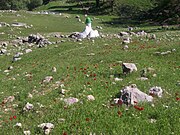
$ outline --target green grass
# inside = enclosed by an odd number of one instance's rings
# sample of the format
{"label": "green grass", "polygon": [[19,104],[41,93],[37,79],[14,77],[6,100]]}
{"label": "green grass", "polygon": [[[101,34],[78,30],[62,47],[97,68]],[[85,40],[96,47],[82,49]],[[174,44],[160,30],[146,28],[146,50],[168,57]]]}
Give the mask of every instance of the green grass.
{"label": "green grass", "polygon": [[[39,124],[49,122],[54,123],[55,127],[50,134],[57,135],[65,133],[70,134],[88,134],[92,133],[110,135],[108,134],[119,135],[132,135],[136,134],[141,135],[169,135],[171,134],[178,135],[180,131],[180,108],[179,101],[176,101],[175,93],[179,93],[179,88],[176,84],[180,76],[180,40],[179,38],[180,34],[179,30],[169,31],[156,31],[157,38],[162,40],[158,41],[154,40],[146,41],[142,41],[137,38],[133,38],[133,42],[129,46],[128,51],[124,51],[120,39],[114,37],[100,38],[94,39],[95,43],[90,40],[86,39],[81,42],[74,42],[73,40],[63,39],[67,42],[49,46],[45,48],[32,48],[33,52],[23,55],[21,60],[11,64],[13,54],[19,50],[15,50],[8,56],[0,56],[0,98],[1,102],[6,97],[14,95],[16,100],[6,106],[19,105],[15,109],[14,113],[11,111],[5,112],[2,106],[0,109],[0,122],[2,126],[0,132],[3,135],[22,135],[24,130],[30,130],[32,135],[37,134],[43,134],[42,130],[37,127]],[[38,15],[26,13],[22,11],[15,13],[1,13],[0,20],[9,23],[16,21],[34,25],[32,29],[21,28],[20,30],[16,28],[11,29],[11,27],[0,28],[0,31],[5,32],[5,35],[0,35],[0,41],[10,41],[17,36],[10,38],[8,34],[20,36],[27,36],[33,33],[39,33],[46,36],[52,33],[57,32],[64,34],[69,34],[75,31],[82,31],[85,25],[75,20],[75,14],[67,14],[61,16],[55,15]],[[145,103],[139,104],[144,107],[144,111],[137,111],[131,106],[127,112],[125,106],[121,107],[116,106],[108,108],[102,104],[109,106],[110,102],[119,92],[122,87],[133,83],[137,84],[139,89],[146,93],[153,86],[161,86],[165,91],[162,98],[155,98],[155,107]],[[118,27],[111,27],[102,23],[110,21],[115,17],[102,16],[98,16],[99,19],[93,21],[93,28],[98,25],[104,27],[100,32],[104,34],[116,34],[122,30],[127,30],[121,25]],[[65,98],[60,94],[61,88],[55,89],[54,85],[56,81],[62,81],[68,91],[65,95],[65,97],[75,97],[79,99],[78,103],[67,107],[61,98]],[[139,81],[135,79],[140,77],[140,70],[146,67],[153,67],[156,71],[158,77],[153,77],[146,81]],[[126,76],[122,75],[121,65],[117,61],[130,62],[136,63],[138,71]],[[157,51],[167,51],[172,49],[177,49],[173,53],[163,56],[154,55],[153,53]],[[29,112],[21,112],[27,102],[34,104],[34,109]],[[160,26],[141,26],[137,29],[142,29],[150,32],[156,30]],[[123,81],[113,84],[114,80],[109,76],[119,74]],[[47,76],[53,76],[53,81],[45,85],[40,82]],[[95,97],[95,101],[87,101],[86,96],[91,94]],[[15,67],[8,75],[4,72],[10,66]],[[22,123],[22,130],[13,126],[18,122]],[[52,41],[63,40],[50,36],[48,39]],[[52,67],[57,67],[57,73],[51,72]],[[25,76],[27,72],[33,75],[32,79]],[[10,120],[8,119],[16,114],[17,119]],[[34,94],[32,99],[28,97],[28,93]],[[150,123],[150,119],[156,119],[156,123]],[[39,107],[38,102],[44,105],[44,109]],[[96,74],[96,77],[86,77],[91,74]],[[66,122],[60,122],[59,118],[64,118]],[[118,116],[118,111],[122,111],[122,116]],[[94,53],[94,56],[88,56],[89,53]],[[22,17],[16,17],[16,14],[20,14]],[[33,90],[39,91],[37,93],[33,93]],[[82,21],[85,17],[81,15]],[[71,17],[66,19],[66,15]],[[164,35],[168,32],[169,36]],[[14,78],[17,80],[12,80]]]}

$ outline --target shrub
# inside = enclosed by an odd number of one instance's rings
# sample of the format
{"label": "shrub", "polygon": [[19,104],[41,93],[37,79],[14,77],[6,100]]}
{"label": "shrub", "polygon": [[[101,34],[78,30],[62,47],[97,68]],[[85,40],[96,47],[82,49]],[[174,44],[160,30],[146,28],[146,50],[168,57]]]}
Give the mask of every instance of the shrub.
{"label": "shrub", "polygon": [[31,10],[43,4],[43,0],[30,0],[27,6],[29,10]]}

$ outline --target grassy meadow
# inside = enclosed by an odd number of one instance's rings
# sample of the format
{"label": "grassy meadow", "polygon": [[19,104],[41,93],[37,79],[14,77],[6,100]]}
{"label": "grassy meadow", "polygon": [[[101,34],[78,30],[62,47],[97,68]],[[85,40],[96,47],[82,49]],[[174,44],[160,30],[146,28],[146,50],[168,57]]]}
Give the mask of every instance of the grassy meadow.
{"label": "grassy meadow", "polygon": [[[156,34],[157,39],[150,39],[139,37],[132,37],[132,43],[128,44],[129,48],[124,51],[122,41],[114,35],[122,31],[127,31],[127,26],[132,24],[117,21],[113,26],[110,21],[118,20],[118,16],[100,16],[90,15],[93,20],[92,25],[93,29],[97,29],[100,34],[107,36],[93,39],[84,39],[78,42],[70,38],[57,38],[53,34],[60,34],[67,35],[77,31],[82,31],[86,25],[74,18],[79,14],[81,21],[85,20],[84,12],[64,12],[60,15],[61,11],[59,7],[55,7],[59,14],[36,14],[24,11],[19,11],[14,13],[4,12],[0,12],[0,22],[5,22],[10,24],[14,22],[22,22],[33,26],[32,28],[16,27],[0,27],[0,33],[4,32],[4,34],[0,34],[0,43],[5,42],[9,43],[19,37],[25,37],[31,34],[35,34],[39,33],[52,42],[61,41],[43,48],[38,48],[35,46],[30,47],[25,44],[17,47],[10,45],[7,48],[9,55],[4,55],[0,56],[0,101],[9,96],[15,96],[15,101],[3,105],[1,102],[0,111],[0,135],[23,135],[23,131],[30,130],[31,135],[44,135],[43,129],[37,128],[40,123],[54,123],[54,129],[49,133],[53,135],[88,135],[92,134],[101,135],[176,135],[180,134],[180,105],[179,101],[180,95],[180,84],[177,83],[180,81],[180,31],[176,26],[172,26],[167,30],[160,29],[162,26],[153,26],[146,24],[133,24],[132,26],[137,27],[136,31],[143,30],[151,34]],[[122,88],[131,84],[136,84],[141,91],[147,93],[150,88],[154,86],[159,86],[164,90],[162,98],[154,98],[153,105],[148,103],[139,103],[139,105],[145,107],[143,111],[136,110],[133,106],[113,106],[111,101],[115,98]],[[154,67],[157,77],[151,77],[145,81],[137,80],[140,76],[140,72],[143,68]],[[122,62],[128,62],[137,64],[138,71],[127,75],[123,75],[121,66]],[[29,47],[33,51],[22,56],[20,61],[12,63],[13,55],[17,52],[22,52]],[[74,97],[79,99],[79,102],[69,106],[64,103],[63,98]],[[68,6],[64,3],[59,2],[53,3],[44,7],[39,8],[36,12],[42,10],[49,10],[56,4]],[[33,104],[34,108],[28,112],[22,111],[27,102]],[[41,81],[47,76],[52,76],[53,80],[49,83],[45,84]],[[154,52],[161,52],[170,51],[176,49],[172,53],[165,55],[155,55]],[[87,101],[87,95],[94,95],[95,101]],[[65,86],[62,88],[57,86],[56,81],[60,81]],[[13,65],[13,69],[7,73],[3,72]],[[22,123],[22,128],[14,126],[17,123]],[[114,81],[115,77],[122,78],[122,81]],[[56,67],[57,72],[52,72],[52,67]],[[32,98],[28,97],[29,92],[34,96]],[[65,90],[65,94],[61,93],[62,89]],[[100,25],[102,29],[95,28]]]}

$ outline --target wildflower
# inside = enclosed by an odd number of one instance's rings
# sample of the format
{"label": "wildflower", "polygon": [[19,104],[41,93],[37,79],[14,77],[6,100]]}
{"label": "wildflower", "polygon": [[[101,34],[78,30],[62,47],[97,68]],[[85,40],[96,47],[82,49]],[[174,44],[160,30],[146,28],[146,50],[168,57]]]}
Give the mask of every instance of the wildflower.
{"label": "wildflower", "polygon": [[15,119],[18,117],[14,116],[12,117]]}
{"label": "wildflower", "polygon": [[12,117],[9,118],[12,122],[13,118]]}
{"label": "wildflower", "polygon": [[63,135],[69,135],[65,132],[63,132]]}
{"label": "wildflower", "polygon": [[117,103],[118,105],[122,105],[123,104],[122,100],[119,99]]}
{"label": "wildflower", "polygon": [[96,80],[96,78],[93,79]]}
{"label": "wildflower", "polygon": [[140,111],[144,110],[144,108],[143,107],[135,106],[134,107],[134,108]]}
{"label": "wildflower", "polygon": [[87,123],[89,121],[91,120],[88,118],[86,118]]}
{"label": "wildflower", "polygon": [[176,100],[179,101],[180,101],[180,98],[177,97]]}
{"label": "wildflower", "polygon": [[92,75],[95,77],[96,77],[96,74]]}
{"label": "wildflower", "polygon": [[120,111],[117,112],[119,117],[120,116],[122,115],[122,112]]}

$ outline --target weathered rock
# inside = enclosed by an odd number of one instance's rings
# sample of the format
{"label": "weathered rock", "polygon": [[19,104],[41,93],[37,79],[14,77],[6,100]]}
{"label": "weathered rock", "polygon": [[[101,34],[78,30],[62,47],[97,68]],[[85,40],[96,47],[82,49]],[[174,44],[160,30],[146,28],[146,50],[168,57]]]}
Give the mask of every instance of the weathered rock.
{"label": "weathered rock", "polygon": [[5,47],[9,46],[8,45],[8,43],[6,42],[2,42],[2,46]]}
{"label": "weathered rock", "polygon": [[4,104],[9,102],[13,102],[15,99],[15,97],[14,96],[10,96],[6,98],[3,100],[3,102]]}
{"label": "weathered rock", "polygon": [[57,72],[57,71],[56,67],[53,67],[52,70],[52,72]]}
{"label": "weathered rock", "polygon": [[53,80],[53,77],[51,76],[47,76],[47,78],[46,76],[42,82],[44,83],[48,83]]}
{"label": "weathered rock", "polygon": [[128,36],[130,34],[126,32],[120,32],[119,35],[122,36]]}
{"label": "weathered rock", "polygon": [[148,34],[142,30],[143,31],[137,32],[138,37],[139,36],[146,36]]}
{"label": "weathered rock", "polygon": [[120,101],[121,99],[121,102],[127,105],[133,105],[139,102],[151,102],[153,101],[153,97],[148,95],[145,93],[139,90],[135,84],[131,84],[133,85],[127,86],[121,90],[120,89],[121,94],[120,92],[121,95],[119,99]]}
{"label": "weathered rock", "polygon": [[118,77],[115,78],[113,79],[117,82],[118,81],[123,81],[123,79],[121,78],[116,78]]}
{"label": "weathered rock", "polygon": [[30,135],[31,133],[28,129],[27,131],[23,131],[24,135]]}
{"label": "weathered rock", "polygon": [[17,52],[13,57],[12,63],[13,62],[21,60],[20,56],[24,55],[22,54],[24,53]]}
{"label": "weathered rock", "polygon": [[22,128],[22,124],[21,123],[17,123],[13,126],[20,128]]}
{"label": "weathered rock", "polygon": [[9,66],[8,69],[8,70],[12,70],[13,68],[13,66]]}
{"label": "weathered rock", "polygon": [[148,78],[153,77],[153,76],[155,73],[155,69],[150,67],[146,68],[144,68],[141,72],[141,77],[145,77]]}
{"label": "weathered rock", "polygon": [[27,24],[18,22],[14,22],[14,24],[13,22],[11,26],[16,27],[23,27],[27,26]]}
{"label": "weathered rock", "polygon": [[137,80],[145,81],[149,79],[145,77],[139,77],[141,78],[137,78]]}
{"label": "weathered rock", "polygon": [[28,101],[27,103],[23,109],[25,111],[29,111],[33,109],[34,107],[32,103],[31,105]]}
{"label": "weathered rock", "polygon": [[162,95],[163,91],[161,87],[156,86],[151,88],[150,87],[149,93],[150,95],[155,96],[162,97]]}
{"label": "weathered rock", "polygon": [[43,123],[37,126],[42,129],[43,129],[43,130],[45,134],[49,134],[50,132],[54,127],[55,126],[51,123]]}
{"label": "weathered rock", "polygon": [[67,105],[71,105],[78,102],[79,100],[78,99],[73,97],[69,97],[69,98],[64,99],[64,101]]}
{"label": "weathered rock", "polygon": [[79,14],[78,16],[77,14],[75,18],[80,18]]}
{"label": "weathered rock", "polygon": [[95,99],[93,95],[88,95],[87,98],[88,101],[94,101]]}
{"label": "weathered rock", "polygon": [[123,38],[123,42],[121,43],[126,44],[132,43],[131,42],[131,38],[129,37],[125,37],[127,38]]}
{"label": "weathered rock", "polygon": [[130,47],[128,45],[124,45],[123,49],[126,50]]}
{"label": "weathered rock", "polygon": [[133,63],[122,63],[122,69],[124,74],[130,73],[134,71],[137,71],[137,68],[135,64]]}
{"label": "weathered rock", "polygon": [[31,49],[27,49],[26,48],[25,53],[29,53],[33,51]]}
{"label": "weathered rock", "polygon": [[1,49],[0,51],[0,55],[6,54],[7,52],[7,50],[5,49]]}

